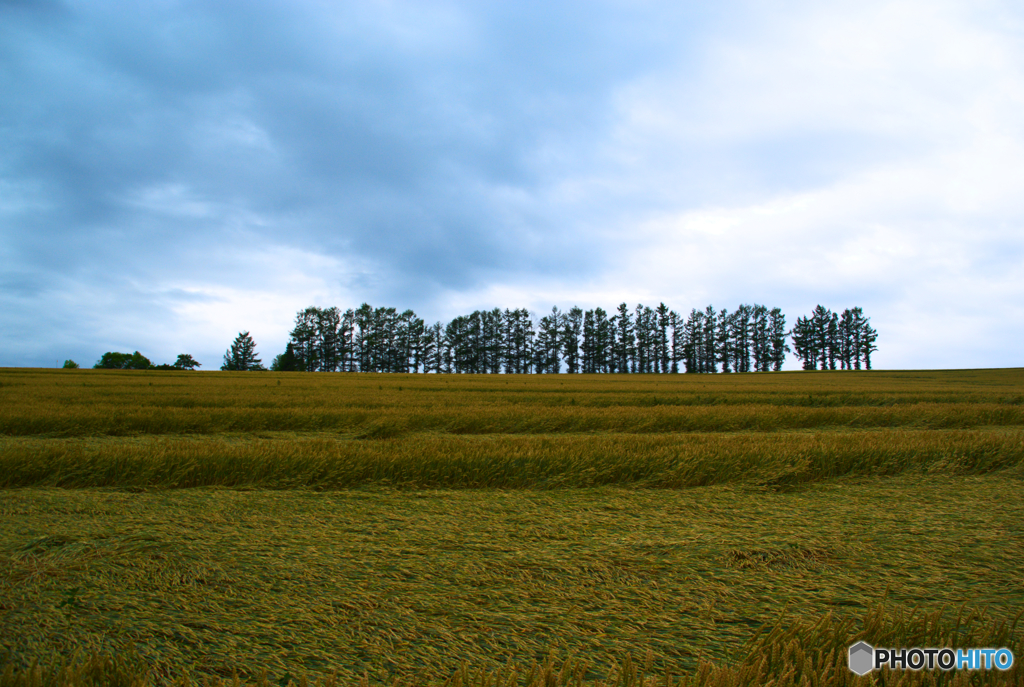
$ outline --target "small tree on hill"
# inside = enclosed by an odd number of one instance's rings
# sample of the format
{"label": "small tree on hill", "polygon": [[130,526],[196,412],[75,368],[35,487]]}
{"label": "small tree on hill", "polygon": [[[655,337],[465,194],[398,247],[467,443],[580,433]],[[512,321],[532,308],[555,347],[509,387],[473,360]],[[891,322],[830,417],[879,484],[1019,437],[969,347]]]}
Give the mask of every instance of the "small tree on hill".
{"label": "small tree on hill", "polygon": [[260,359],[256,357],[256,345],[249,332],[245,331],[240,333],[233,342],[231,348],[225,352],[224,361],[220,370],[239,371],[248,371],[265,370]]}
{"label": "small tree on hill", "polygon": [[94,369],[124,369],[131,359],[131,353],[111,352],[108,351],[102,355],[99,361],[94,365]]}
{"label": "small tree on hill", "polygon": [[197,362],[190,354],[179,354],[176,361],[173,365],[173,369],[186,370],[193,370],[198,367],[201,367],[201,363]]}
{"label": "small tree on hill", "polygon": [[73,360],[68,359],[64,361],[63,369],[79,369],[80,366]]}
{"label": "small tree on hill", "polygon": [[108,352],[104,354],[98,362],[94,365],[94,369],[112,369],[145,370],[151,369],[154,367],[149,359],[136,350],[133,354],[114,352]]}

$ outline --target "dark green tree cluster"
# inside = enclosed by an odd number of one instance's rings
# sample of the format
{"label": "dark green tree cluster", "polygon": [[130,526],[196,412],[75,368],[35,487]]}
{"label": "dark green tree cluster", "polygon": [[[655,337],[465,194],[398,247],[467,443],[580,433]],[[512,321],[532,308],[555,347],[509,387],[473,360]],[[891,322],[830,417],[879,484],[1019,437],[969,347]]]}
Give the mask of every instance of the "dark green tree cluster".
{"label": "dark green tree cluster", "polygon": [[766,306],[743,304],[730,313],[727,309],[717,311],[709,305],[704,311],[692,310],[680,329],[679,338],[682,342],[682,360],[687,372],[720,372],[780,371],[790,349],[786,341],[788,334],[785,323],[785,316],[778,307],[769,310]]}
{"label": "dark green tree cluster", "polygon": [[871,369],[871,354],[876,351],[877,332],[870,326],[870,318],[864,318],[862,309],[858,307],[844,310],[841,314],[833,312],[819,304],[810,316],[798,318],[792,333],[795,354],[801,359],[805,370],[833,370],[837,369],[850,370]]}
{"label": "dark green tree cluster", "polygon": [[427,364],[430,341],[425,323],[410,310],[400,313],[394,308],[374,308],[365,304],[358,309],[342,312],[336,307],[327,308],[309,307],[299,312],[285,352],[274,359],[271,370],[284,371],[354,371],[399,372],[419,369]]}
{"label": "dark green tree cluster", "polygon": [[685,319],[662,303],[654,307],[621,303],[613,315],[600,308],[584,311],[576,306],[563,313],[556,307],[535,322],[528,309],[478,311],[429,326],[410,309],[400,313],[396,309],[363,305],[358,310],[310,307],[298,312],[285,352],[276,357],[270,369],[284,371],[351,371],[465,373],[677,373],[742,372],[780,370],[788,351],[785,317],[780,309],[757,305],[741,305],[733,312],[708,306],[704,311],[694,310]]}
{"label": "dark green tree cluster", "polygon": [[[134,353],[107,352],[101,358],[93,367],[97,369],[153,370],[193,370],[201,365],[190,354],[179,354],[175,363],[155,365],[146,357],[136,350]],[[73,361],[66,361],[64,367],[67,368],[78,367]]]}

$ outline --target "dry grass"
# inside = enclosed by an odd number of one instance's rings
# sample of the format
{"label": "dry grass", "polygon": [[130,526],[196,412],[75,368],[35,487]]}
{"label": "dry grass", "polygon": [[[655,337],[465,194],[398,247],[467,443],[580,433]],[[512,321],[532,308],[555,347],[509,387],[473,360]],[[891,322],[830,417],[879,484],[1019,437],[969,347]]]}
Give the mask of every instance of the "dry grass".
{"label": "dry grass", "polygon": [[1020,484],[994,476],[966,477],[922,476],[829,481],[795,493],[718,486],[694,490],[597,489],[416,491],[356,490],[320,493],[305,491],[176,490],[134,494],[116,491],[37,489],[7,491],[3,503],[0,565],[5,609],[0,624],[3,649],[23,663],[31,656],[50,664],[73,651],[118,652],[130,641],[147,663],[168,676],[188,668],[200,675],[255,678],[264,668],[276,677],[338,673],[349,682],[366,672],[375,682],[396,676],[423,680],[448,674],[462,660],[492,672],[508,662],[542,661],[553,648],[592,661],[591,680],[607,669],[594,660],[651,650],[656,673],[695,671],[702,660],[724,665],[742,658],[742,646],[786,606],[789,617],[812,623],[831,610],[845,618],[884,598],[898,607],[986,606],[996,618],[1010,618],[1024,606],[1024,549],[1020,536],[1024,513]]}
{"label": "dry grass", "polygon": [[0,438],[0,487],[46,486],[91,487],[180,488],[204,486],[337,489],[373,484],[418,488],[538,488],[619,485],[677,488],[743,482],[786,488],[842,475],[892,475],[907,472],[956,475],[999,471],[1019,475],[1024,449],[1024,428],[978,430],[897,430],[712,434],[452,435],[424,433],[370,441],[326,434],[267,433],[261,436],[147,436],[128,438]]}
{"label": "dry grass", "polygon": [[737,375],[545,375],[541,376],[463,375],[458,376],[277,373],[226,373],[4,370],[0,372],[0,398],[6,410],[0,418],[0,434],[12,436],[76,436],[284,431],[362,433],[383,427],[388,433],[435,432],[458,434],[507,434],[603,432],[632,433],[758,431],[835,428],[884,428],[957,429],[1024,425],[1024,370],[911,373],[772,373]]}
{"label": "dry grass", "polygon": [[[1024,469],[1024,373],[1019,370],[898,373],[813,373],[695,376],[514,377],[1,370],[0,383],[0,665],[11,664],[0,685],[129,684],[176,679],[230,679],[279,684],[295,679],[385,682],[552,686],[598,681],[639,687],[651,675],[665,685],[855,684],[840,651],[860,637],[957,642],[958,646],[1005,644],[1024,649],[1020,628],[1007,629],[1024,605]],[[956,610],[965,604],[988,613],[955,631]],[[906,674],[893,679],[965,681],[970,675]]]}
{"label": "dry grass", "polygon": [[[398,676],[386,683],[395,687],[417,687],[424,684],[451,687],[577,687],[585,684],[601,687],[791,687],[821,686],[858,687],[880,684],[900,687],[945,685],[949,687],[992,684],[1008,687],[1024,685],[1024,671],[1015,665],[1009,672],[993,674],[900,671],[858,677],[847,670],[844,657],[849,641],[867,640],[877,646],[956,646],[1011,647],[1017,657],[1024,652],[1024,643],[1015,632],[1021,615],[1012,622],[996,621],[982,613],[960,611],[954,621],[940,611],[928,613],[916,609],[908,613],[879,605],[868,610],[859,623],[851,618],[838,619],[829,612],[814,622],[782,616],[757,634],[743,647],[743,658],[736,665],[722,666],[703,660],[692,674],[681,676],[654,673],[655,654],[650,650],[635,658],[632,653],[606,659],[602,677],[591,680],[592,664],[573,656],[561,657],[553,650],[544,660],[525,665],[510,663],[495,670],[463,663],[443,679],[430,680]],[[51,667],[35,666],[20,671],[10,665],[0,676],[0,687],[92,687],[99,685],[138,687],[163,683],[162,676],[132,650],[112,657],[96,654],[83,660],[79,655]],[[207,677],[201,684],[217,687],[292,685],[333,687],[346,684],[368,687],[371,682],[367,673],[358,679],[345,679],[333,674],[327,678],[283,678],[275,682],[266,670],[254,679]],[[185,687],[198,684],[194,675],[182,674],[174,682]]]}
{"label": "dry grass", "polygon": [[1019,468],[1024,457],[1024,373],[1020,370],[902,373],[869,372],[675,376],[465,376],[8,370],[0,372],[0,399],[6,411],[0,418],[0,486],[128,486],[141,487],[242,486],[342,488],[377,482],[418,487],[516,487],[621,484],[679,487],[748,480],[803,482],[849,474],[895,474],[905,470],[968,474]]}

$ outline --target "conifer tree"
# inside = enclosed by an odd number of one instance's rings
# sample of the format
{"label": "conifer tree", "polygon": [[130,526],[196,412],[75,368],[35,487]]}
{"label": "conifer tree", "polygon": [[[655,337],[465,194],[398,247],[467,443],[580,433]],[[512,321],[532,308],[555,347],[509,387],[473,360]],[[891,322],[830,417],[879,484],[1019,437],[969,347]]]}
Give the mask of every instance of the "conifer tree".
{"label": "conifer tree", "polygon": [[717,373],[718,353],[718,349],[716,336],[718,315],[713,306],[709,305],[704,311],[702,321],[702,342],[703,348],[701,366],[701,371],[705,373]]}
{"label": "conifer tree", "polygon": [[355,353],[355,345],[354,341],[355,329],[355,315],[354,310],[350,308],[343,313],[337,335],[339,363],[339,369],[342,371],[356,371],[358,363]]}
{"label": "conifer tree", "polygon": [[424,372],[432,372],[436,374],[441,374],[443,367],[443,350],[444,346],[443,335],[443,325],[439,322],[436,323],[426,328],[423,335],[422,352],[424,363]]}
{"label": "conifer tree", "polygon": [[751,321],[752,309],[749,305],[741,304],[732,315],[729,324],[734,371],[742,373],[750,371],[751,341]]}
{"label": "conifer tree", "polygon": [[257,358],[256,345],[249,332],[245,331],[239,334],[225,354],[221,370],[245,371],[266,370],[261,364],[261,360]]}
{"label": "conifer tree", "polygon": [[875,343],[877,339],[877,332],[869,324],[869,318],[865,318],[862,322],[859,340],[860,350],[860,356],[863,360],[864,364],[864,369],[871,370],[871,354],[877,350]]}
{"label": "conifer tree", "polygon": [[537,373],[559,373],[561,366],[560,352],[561,348],[561,341],[562,315],[557,307],[552,307],[552,313],[541,318],[534,347],[534,365]]}
{"label": "conifer tree", "polygon": [[830,313],[827,324],[827,333],[826,337],[828,352],[828,369],[832,370],[836,370],[836,362],[841,353],[841,345],[839,337],[839,316],[835,313]]}
{"label": "conifer tree", "polygon": [[316,350],[317,370],[325,372],[332,372],[337,370],[341,364],[340,339],[339,331],[341,324],[341,314],[336,306],[328,308],[316,308],[314,321],[315,329],[314,345]]}
{"label": "conifer tree", "polygon": [[318,361],[316,355],[316,308],[310,307],[298,312],[296,316],[295,326],[290,333],[290,339],[292,360],[289,361],[289,365],[294,365],[296,370],[303,371],[315,371],[318,367]]}
{"label": "conifer tree", "polygon": [[683,326],[682,342],[684,369],[685,373],[698,373],[702,371],[700,366],[701,350],[702,322],[703,312],[691,308],[691,312]]}
{"label": "conifer tree", "polygon": [[496,308],[481,313],[482,349],[481,355],[482,371],[494,374],[500,373],[503,361],[502,312]]}
{"label": "conifer tree", "polygon": [[635,332],[628,306],[624,301],[618,307],[618,314],[613,317],[616,339],[614,353],[616,360],[616,369],[621,372],[629,372],[631,361],[635,364],[634,353]]}
{"label": "conifer tree", "polygon": [[754,361],[754,371],[765,372],[772,370],[771,341],[768,308],[762,305],[755,304],[751,312],[751,348]]}
{"label": "conifer tree", "polygon": [[715,323],[715,340],[716,356],[717,362],[721,363],[723,373],[730,373],[733,356],[731,331],[731,318],[726,308],[724,308],[718,313]]}
{"label": "conifer tree", "polygon": [[633,358],[631,362],[631,369],[633,373],[644,374],[650,372],[652,334],[651,321],[651,309],[638,303],[634,312],[634,333],[635,341],[633,349]]}
{"label": "conifer tree", "polygon": [[596,357],[596,334],[595,315],[594,310],[588,310],[583,314],[582,331],[582,341],[580,345],[581,362],[582,372],[586,374],[592,374],[597,372]]}
{"label": "conifer tree", "polygon": [[828,363],[831,351],[830,349],[829,325],[832,318],[832,314],[830,310],[819,304],[812,314],[810,321],[810,329],[814,339],[813,346],[816,352],[817,361],[822,371],[828,369]]}
{"label": "conifer tree", "polygon": [[671,330],[670,373],[676,375],[679,371],[679,361],[682,360],[683,352],[683,331],[682,327],[683,323],[679,314],[674,311],[669,311],[669,326]]}
{"label": "conifer tree", "polygon": [[578,307],[574,305],[563,317],[563,322],[561,332],[561,348],[567,368],[567,373],[574,374],[581,372],[580,348],[580,340],[583,333],[584,312]]}
{"label": "conifer tree", "polygon": [[665,374],[670,371],[670,337],[669,330],[671,322],[669,307],[662,301],[654,311],[656,318],[656,337],[653,354],[654,362],[653,371]]}
{"label": "conifer tree", "polygon": [[817,361],[817,356],[813,326],[809,318],[800,316],[797,320],[791,333],[793,342],[793,349],[797,356],[801,359],[804,370],[811,370],[815,369]]}
{"label": "conifer tree", "polygon": [[613,323],[609,317],[607,312],[599,307],[594,310],[595,344],[594,354],[595,358],[595,372],[610,373],[615,371],[614,358],[615,332]]}
{"label": "conifer tree", "polygon": [[773,308],[769,314],[769,327],[771,347],[771,354],[770,358],[773,371],[781,371],[787,353],[791,351],[790,347],[786,342],[787,337],[786,322],[785,316],[779,308]]}

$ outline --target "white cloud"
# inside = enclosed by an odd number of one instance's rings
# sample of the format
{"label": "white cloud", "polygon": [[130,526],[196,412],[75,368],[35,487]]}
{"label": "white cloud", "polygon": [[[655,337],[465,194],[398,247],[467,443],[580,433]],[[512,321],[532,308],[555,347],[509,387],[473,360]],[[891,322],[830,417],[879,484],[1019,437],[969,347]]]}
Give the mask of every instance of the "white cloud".
{"label": "white cloud", "polygon": [[[883,334],[878,362],[890,366],[1020,364],[1016,343],[1024,333],[1018,305],[1024,295],[1024,164],[1024,56],[1015,37],[993,18],[956,2],[811,3],[795,12],[753,5],[744,29],[710,39],[696,75],[692,63],[655,73],[622,89],[616,98],[620,121],[608,150],[624,189],[652,188],[652,196],[674,199],[676,208],[647,214],[617,227],[621,268],[608,278],[684,307],[758,300],[783,307],[794,317],[818,302],[834,307],[864,305]],[[851,137],[867,149],[838,164],[827,178],[791,169],[792,160],[818,153],[801,149],[801,136],[817,132],[833,138]],[[778,136],[789,138],[768,163],[792,183],[777,187],[745,152]],[[713,200],[685,199],[685,186],[701,175],[686,166],[707,159],[715,163],[699,181]],[[978,307],[1011,316],[1010,320],[977,317]],[[949,356],[933,344],[939,339],[949,344]]]}
{"label": "white cloud", "polygon": [[[659,69],[618,90],[614,100],[618,121],[600,148],[605,167],[562,180],[548,196],[555,206],[603,205],[610,197],[628,207],[595,222],[582,241],[599,241],[613,268],[587,280],[530,277],[529,286],[510,278],[474,295],[451,299],[469,309],[492,303],[527,303],[543,313],[553,304],[613,307],[620,301],[667,304],[684,311],[711,303],[721,308],[754,301],[781,307],[794,319],[820,303],[837,309],[861,304],[882,334],[877,364],[891,368],[1024,365],[1018,344],[1024,330],[1024,134],[1024,51],[998,5],[919,2],[805,4],[795,10],[750,4],[748,20],[705,39],[702,57]],[[764,162],[748,152],[776,139],[783,141]],[[811,157],[830,174],[808,173],[793,161]],[[695,183],[708,194],[705,200],[689,191]],[[788,178],[789,184],[772,184],[772,174]]]}

